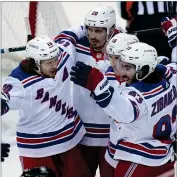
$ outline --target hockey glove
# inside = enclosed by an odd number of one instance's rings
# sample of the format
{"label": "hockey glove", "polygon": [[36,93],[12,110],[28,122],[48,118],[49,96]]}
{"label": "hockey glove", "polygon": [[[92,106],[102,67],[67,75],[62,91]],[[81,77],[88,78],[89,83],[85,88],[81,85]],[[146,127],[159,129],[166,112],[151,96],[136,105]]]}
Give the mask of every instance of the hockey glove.
{"label": "hockey glove", "polygon": [[164,17],[161,21],[161,25],[165,34],[168,38],[168,42],[171,48],[175,48],[173,47],[177,46],[177,17],[174,18],[170,20],[168,17]]}
{"label": "hockey glove", "polygon": [[50,169],[46,167],[42,167],[44,166],[40,167],[36,167],[29,169],[24,170],[23,174],[19,177],[56,177],[56,174]]}
{"label": "hockey glove", "polygon": [[90,66],[78,61],[76,64],[76,66],[74,66],[71,68],[72,70],[70,73],[71,77],[71,81],[72,81],[76,84],[88,89],[89,90],[92,92],[94,91],[95,95],[99,95],[105,91],[109,88],[109,84],[107,79],[106,78],[97,68],[93,68]]}
{"label": "hockey glove", "polygon": [[167,80],[168,80],[172,77],[173,73],[173,72],[170,68],[165,66],[165,65],[162,64],[158,64],[155,69],[156,72],[160,73],[161,76]]}
{"label": "hockey glove", "polygon": [[10,144],[5,143],[1,143],[1,162],[4,162],[5,159],[3,159],[9,156],[10,148]]}
{"label": "hockey glove", "polygon": [[159,65],[160,64],[166,65],[170,63],[170,59],[168,57],[164,56],[161,56],[157,57],[157,61]]}
{"label": "hockey glove", "polygon": [[9,111],[9,107],[7,103],[8,102],[10,97],[9,94],[7,94],[3,92],[1,92],[1,116],[8,112]]}

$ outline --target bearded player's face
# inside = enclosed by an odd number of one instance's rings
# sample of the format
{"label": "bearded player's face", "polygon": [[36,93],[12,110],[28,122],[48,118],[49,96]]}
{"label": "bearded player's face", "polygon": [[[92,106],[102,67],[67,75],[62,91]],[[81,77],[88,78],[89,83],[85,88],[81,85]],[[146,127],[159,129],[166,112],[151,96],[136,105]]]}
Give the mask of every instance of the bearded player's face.
{"label": "bearded player's face", "polygon": [[120,75],[121,81],[123,81],[129,84],[132,83],[133,79],[134,80],[136,76],[136,69],[135,65],[128,63],[125,62],[120,60],[118,60],[118,65],[117,69],[118,69]]}
{"label": "bearded player's face", "polygon": [[105,28],[95,27],[87,27],[88,37],[88,38],[90,42],[92,47],[96,50],[101,50],[105,44],[107,40],[107,33]]}

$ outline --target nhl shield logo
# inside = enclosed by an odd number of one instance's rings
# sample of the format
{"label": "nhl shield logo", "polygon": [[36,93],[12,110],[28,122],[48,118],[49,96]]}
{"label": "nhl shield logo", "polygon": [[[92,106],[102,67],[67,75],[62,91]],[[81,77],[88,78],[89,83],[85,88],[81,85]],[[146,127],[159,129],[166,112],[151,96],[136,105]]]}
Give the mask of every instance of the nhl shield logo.
{"label": "nhl shield logo", "polygon": [[99,59],[101,59],[102,55],[101,53],[97,53],[96,57]]}

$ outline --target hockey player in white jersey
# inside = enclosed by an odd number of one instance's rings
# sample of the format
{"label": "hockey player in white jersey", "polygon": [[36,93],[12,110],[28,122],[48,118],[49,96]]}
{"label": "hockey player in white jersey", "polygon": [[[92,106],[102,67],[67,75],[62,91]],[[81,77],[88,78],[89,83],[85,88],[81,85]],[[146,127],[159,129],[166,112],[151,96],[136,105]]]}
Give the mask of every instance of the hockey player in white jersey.
{"label": "hockey player in white jersey", "polygon": [[17,146],[18,146],[21,163],[24,170],[40,166],[45,166],[53,170],[57,175],[57,177],[61,176],[66,177],[81,177],[86,176],[90,177],[90,173],[83,159],[77,146],[86,132],[81,120],[78,115],[73,105],[73,101],[72,84],[69,78],[69,73],[74,62],[74,57],[75,49],[70,41],[58,45],[52,40],[46,37],[36,37],[28,42],[26,46],[26,59],[20,62],[19,66],[12,71],[5,81],[3,88],[3,96],[1,100],[2,115],[7,112],[9,108],[19,110],[19,120],[17,124]]}
{"label": "hockey player in white jersey", "polygon": [[[116,34],[109,42],[107,46],[107,53],[111,66],[109,66],[105,74],[109,82],[110,86],[115,87],[123,87],[125,84],[124,80],[121,79],[120,74],[120,73],[117,66],[121,56],[121,52],[127,47],[131,44],[139,42],[139,39],[134,35],[123,33],[118,33],[120,34]],[[115,153],[115,147],[117,143],[115,137],[117,134],[117,132],[115,128],[117,125],[117,124],[113,119],[111,122],[110,129],[110,133],[108,145],[105,155],[105,158],[108,163],[113,167],[116,168],[118,161],[113,158]]]}
{"label": "hockey player in white jersey", "polygon": [[[60,33],[55,39],[56,42],[60,43],[64,40],[69,40],[75,45],[76,49],[76,61],[81,61],[87,64],[98,67],[104,74],[110,64],[109,61],[105,59],[105,48],[107,43],[114,35],[120,33],[119,28],[116,27],[116,16],[115,12],[113,8],[109,6],[98,6],[98,7],[91,9],[88,13],[85,18],[84,26],[72,27]],[[74,85],[74,102],[79,115],[84,123],[86,130],[86,134],[81,142],[80,147],[93,177],[96,175],[96,171],[99,165],[100,173],[101,177],[113,176],[114,169],[105,161],[104,156],[109,138],[110,124],[111,119],[109,117],[95,102],[90,96],[90,91],[87,90],[76,85]]]}
{"label": "hockey player in white jersey", "polygon": [[[144,43],[134,43],[122,52],[119,62],[119,70],[121,78],[125,80],[129,84],[123,89],[110,87],[108,81],[99,70],[78,62],[71,73],[71,79],[75,83],[84,87],[94,92],[93,97],[99,106],[103,108],[105,112],[107,112],[117,124],[115,128],[117,132],[115,138],[117,142],[115,149],[114,159],[120,160],[116,168],[115,177],[121,177],[125,176],[140,177],[143,173],[143,177],[156,177],[170,171],[171,175],[168,176],[174,176],[174,150],[172,146],[177,128],[176,124],[177,106],[176,104],[177,100],[177,67],[175,63],[169,64],[165,69],[165,77],[155,69],[157,65],[157,53],[155,48]],[[176,49],[176,45],[175,41],[177,32],[175,19],[172,19],[167,27],[166,32],[169,38],[169,42],[173,48],[173,53]],[[82,82],[80,82],[79,73],[85,71],[85,77],[82,77]],[[174,58],[171,59],[176,62],[176,53]]]}

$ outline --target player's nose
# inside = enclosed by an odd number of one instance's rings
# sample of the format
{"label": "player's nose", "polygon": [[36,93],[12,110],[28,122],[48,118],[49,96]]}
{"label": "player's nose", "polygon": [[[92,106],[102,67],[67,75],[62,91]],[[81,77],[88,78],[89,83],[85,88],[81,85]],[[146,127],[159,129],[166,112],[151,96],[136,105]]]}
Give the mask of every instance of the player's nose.
{"label": "player's nose", "polygon": [[123,68],[119,68],[120,75],[121,77],[125,77],[126,75],[126,73],[124,69]]}

